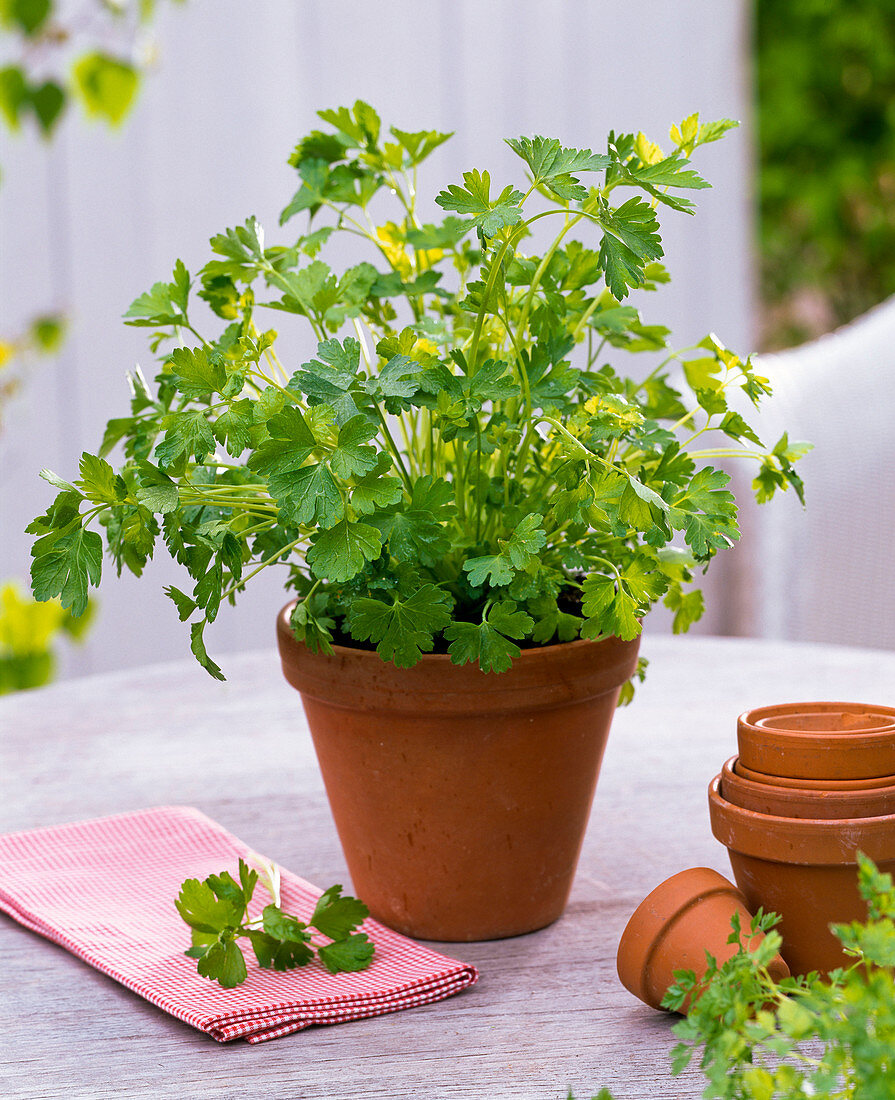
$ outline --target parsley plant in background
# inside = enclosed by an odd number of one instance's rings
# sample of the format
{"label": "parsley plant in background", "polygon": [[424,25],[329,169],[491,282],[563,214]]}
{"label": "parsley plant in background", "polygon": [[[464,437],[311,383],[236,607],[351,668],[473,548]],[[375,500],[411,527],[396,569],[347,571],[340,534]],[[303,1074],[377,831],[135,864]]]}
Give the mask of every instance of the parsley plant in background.
{"label": "parsley plant in background", "polygon": [[[704,976],[697,980],[692,970],[679,972],[662,1005],[677,1012],[689,1003],[688,1015],[672,1027],[679,1041],[672,1053],[672,1073],[676,1076],[695,1061],[706,1078],[702,1097],[730,1100],[887,1100],[892,1096],[895,1071],[895,892],[891,875],[881,872],[870,859],[858,852],[858,884],[868,907],[867,920],[832,927],[853,962],[822,977],[815,973],[774,982],[767,967],[781,946],[776,914],[757,914],[745,938],[735,915],[730,942],[739,945],[736,954],[719,966],[712,959]],[[765,933],[763,941],[752,950],[745,946],[758,929]],[[591,1100],[613,1100],[610,1091],[604,1088]]]}

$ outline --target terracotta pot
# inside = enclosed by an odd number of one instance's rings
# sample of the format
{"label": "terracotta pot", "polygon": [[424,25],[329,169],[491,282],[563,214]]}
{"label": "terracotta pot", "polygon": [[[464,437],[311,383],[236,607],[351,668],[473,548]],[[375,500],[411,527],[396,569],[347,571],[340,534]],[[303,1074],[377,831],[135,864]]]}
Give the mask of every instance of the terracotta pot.
{"label": "terracotta pot", "polygon": [[840,943],[829,930],[829,924],[866,919],[867,909],[857,887],[857,850],[866,853],[886,872],[895,872],[895,815],[861,819],[821,820],[788,818],[762,814],[733,805],[720,795],[718,776],[708,787],[712,834],[727,847],[735,879],[751,910],[761,907],[782,917],[778,929],[783,939],[782,954],[794,975],[816,970],[824,973],[854,961],[842,952]]}
{"label": "terracotta pot", "polygon": [[740,759],[745,767],[770,776],[825,780],[878,778],[895,774],[895,709],[884,706],[837,702],[807,702],[772,705],[753,709],[739,716],[737,733]]}
{"label": "terracotta pot", "polygon": [[[674,978],[675,970],[693,970],[699,979],[708,971],[707,953],[714,957],[719,965],[735,954],[739,946],[727,942],[732,932],[731,919],[738,912],[743,935],[748,934],[753,914],[748,911],[743,894],[724,877],[712,869],[700,867],[682,871],[663,882],[644,899],[629,920],[619,944],[617,966],[619,978],[627,989],[653,1008],[661,1008],[661,1002]],[[768,968],[778,982],[791,972],[778,954]],[[756,947],[764,936],[760,933],[745,940],[748,947]]]}
{"label": "terracotta pot", "polygon": [[861,818],[895,814],[895,785],[853,790],[803,789],[753,781],[737,773],[733,766],[736,760],[735,756],[724,764],[721,773],[720,793],[725,799],[739,807],[761,813],[784,817],[823,819]]}
{"label": "terracotta pot", "polygon": [[866,779],[801,779],[771,776],[745,767],[737,756],[733,765],[733,770],[735,774],[753,782],[808,791],[848,791],[871,790],[895,785],[895,775]]}
{"label": "terracotta pot", "polygon": [[611,637],[524,650],[509,672],[484,675],[475,665],[454,666],[447,655],[426,655],[411,669],[398,669],[371,651],[341,647],[330,657],[311,653],[290,631],[288,606],[278,617],[278,639],[285,678],[300,691],[333,814],[355,890],[377,919],[410,936],[449,942],[501,938],[534,930],[555,921],[564,909],[571,887],[619,688],[635,671],[639,642]]}

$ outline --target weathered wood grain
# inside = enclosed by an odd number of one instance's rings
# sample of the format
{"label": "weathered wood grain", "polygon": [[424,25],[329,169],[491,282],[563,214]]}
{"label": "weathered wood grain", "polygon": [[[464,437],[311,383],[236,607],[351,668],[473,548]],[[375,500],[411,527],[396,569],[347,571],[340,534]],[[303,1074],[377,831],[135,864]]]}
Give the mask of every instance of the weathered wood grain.
{"label": "weathered wood grain", "polygon": [[[725,852],[709,833],[705,787],[735,747],[735,717],[748,706],[786,700],[832,697],[893,704],[895,653],[751,641],[654,637],[643,642],[651,671],[633,706],[617,714],[570,905],[563,919],[541,932],[507,941],[445,946],[443,950],[480,967],[479,985],[440,1004],[346,1025],[311,1030],[255,1047],[238,1043],[222,1046],[166,1015],[48,942],[0,916],[0,1094],[5,1100],[131,1097],[174,1098],[389,1098],[560,1100],[571,1087],[579,1100],[608,1085],[619,1100],[699,1097],[702,1078],[692,1071],[673,1081],[668,1074],[670,1019],[641,1005],[619,985],[615,972],[615,948],[627,918],[644,895],[665,876],[691,865],[707,865],[729,874]],[[195,804],[249,843],[314,882],[345,881],[346,874],[297,696],[282,680],[272,651],[228,661],[228,684],[216,684],[185,662],[82,680],[0,700],[0,833],[161,804]]]}

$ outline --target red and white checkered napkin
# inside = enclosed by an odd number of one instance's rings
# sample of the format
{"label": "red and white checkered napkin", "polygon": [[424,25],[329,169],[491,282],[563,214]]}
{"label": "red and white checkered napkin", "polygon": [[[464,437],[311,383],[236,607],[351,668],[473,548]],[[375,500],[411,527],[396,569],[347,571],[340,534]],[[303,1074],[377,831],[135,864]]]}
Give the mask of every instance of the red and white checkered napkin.
{"label": "red and white checkered napkin", "polygon": [[[197,974],[195,961],[184,956],[190,934],[173,905],[183,881],[226,870],[235,873],[238,858],[252,856],[249,848],[195,808],[165,807],[0,837],[0,909],[168,1012],[222,1042],[241,1037],[255,1044],[317,1024],[340,1023],[440,1000],[476,982],[476,969],[431,951],[368,918],[363,927],[375,944],[375,960],[366,971],[331,975],[316,959],[296,971],[280,972],[258,968],[250,949],[247,953],[248,977],[242,985],[228,991]],[[321,891],[296,876],[281,870],[282,908],[308,920]],[[259,884],[251,910],[252,916],[269,900]]]}

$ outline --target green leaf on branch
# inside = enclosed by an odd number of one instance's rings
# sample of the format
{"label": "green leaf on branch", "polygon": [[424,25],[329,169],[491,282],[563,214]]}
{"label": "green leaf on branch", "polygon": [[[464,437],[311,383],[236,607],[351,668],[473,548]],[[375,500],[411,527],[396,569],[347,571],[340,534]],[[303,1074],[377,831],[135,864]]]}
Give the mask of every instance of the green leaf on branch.
{"label": "green leaf on branch", "polygon": [[361,598],[353,601],[346,621],[352,637],[360,641],[367,640],[374,642],[383,660],[392,662],[398,667],[411,667],[417,663],[424,652],[431,652],[434,646],[434,635],[450,623],[451,598],[434,585],[427,583],[405,598],[396,595],[391,604],[377,598]]}
{"label": "green leaf on branch", "polygon": [[115,504],[125,499],[127,495],[127,487],[122,479],[105,460],[84,452],[79,463],[81,478],[75,483],[87,499],[94,503],[104,503]]}
{"label": "green leaf on branch", "polygon": [[362,477],[374,470],[378,464],[376,448],[363,445],[377,435],[377,428],[364,416],[359,414],[342,424],[339,431],[337,443],[330,457],[330,463],[333,474],[339,478]]}
{"label": "green leaf on branch", "polygon": [[341,940],[328,944],[319,946],[317,950],[319,958],[329,971],[334,974],[341,972],[354,972],[366,969],[372,960],[375,948],[366,933],[357,933]]}
{"label": "green leaf on branch", "polygon": [[215,440],[211,426],[203,410],[196,409],[169,413],[162,419],[162,426],[165,430],[165,436],[156,448],[156,456],[160,464],[167,466],[175,465],[179,460],[194,458],[197,462],[201,462],[215,451]]}
{"label": "green leaf on branch", "polygon": [[684,593],[679,583],[671,584],[663,602],[674,614],[672,626],[673,633],[677,634],[686,632],[692,624],[702,617],[704,610],[704,599],[701,590],[695,589]]}
{"label": "green leaf on branch", "polygon": [[346,518],[328,530],[322,531],[313,536],[311,546],[307,553],[307,560],[315,576],[327,579],[336,583],[349,580],[358,574],[365,564],[379,557],[382,546],[380,533],[377,528],[362,522],[352,522]]}
{"label": "green leaf on branch", "polygon": [[210,400],[215,393],[222,393],[227,383],[227,374],[223,358],[219,353],[203,348],[190,349],[185,347],[179,347],[172,351],[169,363],[175,386],[186,397],[193,400]]}
{"label": "green leaf on branch", "polygon": [[379,509],[385,509],[400,502],[403,496],[403,485],[399,478],[382,476],[376,468],[372,473],[357,481],[351,492],[351,503],[358,515],[368,515]]}
{"label": "green leaf on branch", "polygon": [[225,939],[212,944],[197,962],[198,974],[218,982],[224,989],[234,988],[246,980],[247,971],[244,957],[240,948],[232,939]]}
{"label": "green leaf on branch", "polygon": [[231,402],[211,425],[215,437],[232,457],[239,457],[252,443],[254,422],[253,402],[247,398],[237,401]]}
{"label": "green leaf on branch", "polygon": [[132,326],[143,327],[176,326],[185,325],[189,291],[191,285],[189,275],[182,261],[178,260],[175,265],[171,282],[159,282],[154,284],[151,289],[134,300],[124,315],[125,323]]}
{"label": "green leaf on branch", "polygon": [[739,536],[739,530],[736,523],[737,511],[733,495],[724,489],[731,478],[722,471],[707,467],[696,473],[688,485],[672,499],[672,506],[667,515],[673,528],[685,531],[685,539],[698,558],[705,559],[716,550],[730,546]]}
{"label": "green leaf on branch", "polygon": [[586,577],[583,586],[582,610],[586,620],[582,629],[582,636],[589,638],[610,634],[629,641],[641,632],[639,619],[668,587],[668,580],[662,571],[658,560],[645,549],[637,552],[625,566],[614,576],[592,573]]}
{"label": "green leaf on branch", "polygon": [[360,344],[352,338],[348,338],[342,343],[334,339],[318,343],[318,358],[303,364],[302,368],[292,376],[288,387],[305,395],[310,405],[327,404],[335,411],[337,424],[343,424],[358,414],[358,406],[349,391],[355,383],[360,361]]}
{"label": "green leaf on branch", "polygon": [[147,461],[141,461],[136,464],[140,475],[140,483],[136,490],[136,497],[149,511],[160,514],[165,514],[175,511],[179,504],[179,492],[176,482],[166,473]]}
{"label": "green leaf on branch", "polygon": [[339,486],[328,466],[322,462],[270,475],[268,485],[271,495],[276,498],[284,518],[290,522],[311,526],[316,523],[324,530],[331,528],[345,518],[345,506]]}
{"label": "green leaf on branch", "polygon": [[512,580],[515,574],[513,567],[501,553],[497,555],[482,555],[469,559],[464,563],[463,568],[468,575],[470,584],[476,587],[480,587],[487,583],[492,587],[499,587],[508,585]]}
{"label": "green leaf on branch", "polygon": [[537,136],[533,138],[506,139],[506,144],[528,164],[535,185],[546,185],[549,191],[563,199],[584,200],[587,196],[587,190],[576,177],[577,173],[588,171],[601,171],[610,164],[611,159],[608,155],[594,154],[588,149],[582,150],[563,148],[558,140]]}
{"label": "green leaf on branch", "polygon": [[444,631],[444,635],[451,643],[448,649],[452,663],[460,665],[476,661],[483,672],[504,672],[510,668],[514,659],[519,656],[520,650],[510,639],[522,639],[534,627],[534,621],[526,612],[516,610],[514,601],[502,601],[491,606],[485,619],[480,623],[454,622]]}
{"label": "green leaf on branch", "polygon": [[[278,939],[264,932],[249,931],[248,935],[256,958],[261,967],[283,972],[306,965],[313,958],[314,952],[308,944],[309,936],[305,940],[293,939]],[[267,908],[274,909],[274,905]]]}
{"label": "green leaf on branch", "polygon": [[340,940],[352,933],[369,915],[369,910],[363,902],[350,896],[342,896],[342,885],[334,885],[325,891],[318,900],[309,922],[322,934],[333,940]]}
{"label": "green leaf on branch", "polygon": [[359,147],[375,146],[379,138],[381,126],[381,120],[374,108],[359,98],[350,110],[344,107],[317,111],[318,117],[332,125]]}
{"label": "green leaf on branch", "polygon": [[180,893],[175,902],[175,906],[182,919],[192,928],[202,933],[216,934],[231,926],[235,926],[241,920],[245,910],[245,902],[218,896],[207,879],[201,882],[196,879],[188,879],[182,884]]}
{"label": "green leaf on branch", "polygon": [[204,630],[207,623],[206,618],[191,624],[191,650],[201,666],[214,678],[221,681],[226,680],[220,668],[209,656],[206,649],[204,639]]}
{"label": "green leaf on branch", "polygon": [[627,296],[629,289],[640,287],[644,283],[643,263],[629,247],[611,234],[605,233],[602,239],[600,250],[600,263],[605,275],[606,284],[617,298],[622,299]]}
{"label": "green leaf on branch", "polygon": [[526,516],[517,524],[508,540],[500,540],[501,554],[515,570],[520,570],[525,568],[537,559],[539,552],[546,544],[546,533],[542,526],[543,516],[535,512]]}
{"label": "green leaf on branch", "polygon": [[34,37],[44,26],[52,11],[52,0],[6,0],[0,7],[0,24],[11,24],[27,37]]}
{"label": "green leaf on branch", "polygon": [[436,197],[436,203],[444,209],[473,216],[471,224],[477,227],[486,238],[494,236],[500,229],[517,224],[522,216],[519,204],[523,198],[523,194],[508,184],[496,199],[492,200],[490,196],[491,174],[474,169],[463,174],[464,187],[450,185]]}
{"label": "green leaf on branch", "polygon": [[102,540],[98,534],[78,527],[73,531],[56,538],[52,544],[52,549],[35,557],[31,568],[32,590],[36,599],[44,601],[58,596],[63,608],[70,608],[73,615],[77,617],[83,614],[87,608],[89,585],[98,586],[101,578]]}
{"label": "green leaf on branch", "polygon": [[15,131],[20,128],[22,114],[30,104],[30,93],[25,74],[20,67],[11,65],[0,68],[0,111],[11,129]]}

